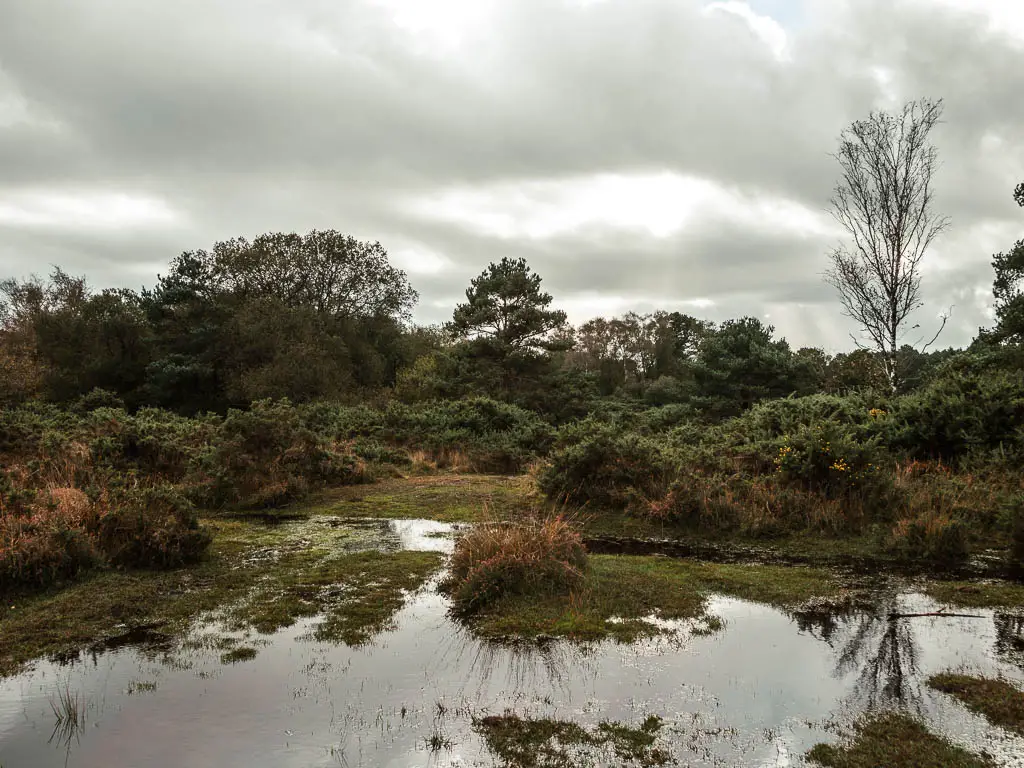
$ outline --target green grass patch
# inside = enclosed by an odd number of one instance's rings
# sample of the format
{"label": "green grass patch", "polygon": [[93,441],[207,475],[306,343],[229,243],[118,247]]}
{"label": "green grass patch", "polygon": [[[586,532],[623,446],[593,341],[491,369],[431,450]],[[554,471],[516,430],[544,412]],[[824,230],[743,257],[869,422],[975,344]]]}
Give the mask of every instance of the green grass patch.
{"label": "green grass patch", "polygon": [[944,673],[929,677],[928,684],[931,688],[953,696],[962,702],[969,710],[981,714],[992,723],[1024,736],[1024,693],[1009,682],[999,679],[989,679],[953,673]]}
{"label": "green grass patch", "polygon": [[855,737],[846,745],[819,744],[810,750],[807,757],[811,762],[830,768],[878,768],[884,767],[917,768],[994,768],[995,763],[983,756],[973,754],[928,731],[921,723],[903,714],[889,713],[857,724]]}
{"label": "green grass patch", "polygon": [[839,593],[842,587],[830,573],[821,569],[755,565],[728,565],[658,557],[606,555],[592,555],[582,584],[570,593],[535,596],[511,595],[496,601],[469,621],[476,632],[487,637],[536,637],[540,635],[563,636],[583,640],[593,640],[609,637],[625,642],[664,632],[663,627],[645,620],[652,615],[662,619],[701,619],[698,631],[713,631],[720,626],[718,620],[705,614],[708,593],[719,592],[779,606],[794,606],[812,597],[828,597]]}
{"label": "green grass patch", "polygon": [[986,608],[1015,607],[1024,605],[1024,585],[1007,582],[952,581],[928,581],[924,587],[924,592],[940,603],[952,606],[970,608]]}
{"label": "green grass patch", "polygon": [[667,752],[655,746],[663,721],[658,716],[650,716],[636,727],[614,722],[603,722],[594,729],[586,729],[576,723],[550,719],[525,719],[513,714],[474,719],[474,729],[483,737],[490,752],[505,765],[520,768],[575,768],[609,763],[595,761],[602,757],[614,756],[616,765],[655,766],[668,764],[671,760]]}
{"label": "green grass patch", "polygon": [[471,522],[515,518],[532,505],[529,478],[479,475],[436,475],[387,480],[370,486],[340,488],[323,495],[310,505],[290,508],[293,514],[331,514],[339,516],[396,519],[427,519],[445,522]]}

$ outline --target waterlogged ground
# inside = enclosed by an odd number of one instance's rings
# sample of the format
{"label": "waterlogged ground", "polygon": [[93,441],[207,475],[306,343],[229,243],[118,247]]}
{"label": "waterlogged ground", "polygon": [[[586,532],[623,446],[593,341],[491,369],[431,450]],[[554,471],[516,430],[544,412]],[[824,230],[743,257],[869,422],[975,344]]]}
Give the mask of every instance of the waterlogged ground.
{"label": "waterlogged ground", "polygon": [[[230,522],[219,531],[217,579],[230,575],[248,587],[216,593],[220,602],[190,624],[165,623],[139,631],[110,618],[106,639],[86,652],[36,660],[0,680],[0,766],[303,766],[640,765],[801,766],[804,754],[818,742],[836,742],[867,709],[893,707],[919,715],[930,730],[1004,765],[1024,765],[1024,740],[992,725],[951,697],[925,685],[930,675],[953,670],[1024,685],[1024,614],[1021,607],[994,607],[1017,593],[968,583],[939,585],[835,575],[817,591],[836,597],[843,610],[830,612],[827,601],[807,599],[817,572],[804,571],[791,578],[768,569],[665,562],[665,557],[598,561],[616,584],[641,566],[702,595],[694,604],[673,602],[687,618],[652,622],[663,632],[628,644],[611,639],[583,643],[553,638],[511,644],[494,642],[448,617],[447,599],[436,590],[453,532],[450,523],[403,519],[350,519],[333,507],[310,518],[279,523]],[[794,600],[756,583],[770,578],[790,584]],[[217,602],[193,582],[182,600]],[[175,602],[164,614],[180,619],[188,613]],[[890,616],[942,611],[972,616]],[[988,606],[979,608],[947,607],[949,601]],[[288,579],[274,565],[290,564]],[[363,508],[366,498],[343,503]]]}

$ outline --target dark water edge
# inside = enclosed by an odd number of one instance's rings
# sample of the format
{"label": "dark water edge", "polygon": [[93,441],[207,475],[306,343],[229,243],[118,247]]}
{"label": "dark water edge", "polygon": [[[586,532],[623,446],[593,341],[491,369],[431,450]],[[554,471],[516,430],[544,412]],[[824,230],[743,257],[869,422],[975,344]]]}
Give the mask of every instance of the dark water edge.
{"label": "dark water edge", "polygon": [[607,536],[585,537],[584,543],[589,551],[596,554],[653,555],[680,558],[690,558],[719,563],[756,563],[786,565],[815,565],[836,568],[856,574],[875,574],[883,571],[887,574],[907,576],[932,576],[947,579],[982,578],[1014,580],[1021,575],[1002,558],[982,555],[961,563],[945,564],[922,561],[900,561],[892,558],[862,554],[829,553],[825,554],[802,554],[765,546],[707,541]]}

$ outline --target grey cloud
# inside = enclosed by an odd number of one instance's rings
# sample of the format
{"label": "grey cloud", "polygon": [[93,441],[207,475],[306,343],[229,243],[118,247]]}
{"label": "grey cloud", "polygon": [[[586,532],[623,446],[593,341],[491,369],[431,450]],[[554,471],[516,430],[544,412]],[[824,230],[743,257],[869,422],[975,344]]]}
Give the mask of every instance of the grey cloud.
{"label": "grey cloud", "polygon": [[[784,196],[819,211],[825,207],[837,170],[830,155],[840,128],[878,104],[881,92],[868,67],[889,67],[900,99],[928,95],[947,98],[947,122],[938,135],[943,160],[938,197],[960,232],[984,220],[1011,221],[1020,216],[1007,195],[1020,174],[1024,103],[1018,97],[1024,52],[970,19],[907,0],[818,4],[790,40],[791,62],[777,62],[736,16],[702,13],[699,0],[611,0],[587,5],[531,0],[504,3],[495,22],[454,58],[419,50],[376,7],[348,0],[147,3],[0,0],[0,89],[16,90],[38,123],[0,124],[0,194],[27,189],[106,189],[158,196],[182,216],[176,230],[144,228],[132,233],[45,232],[0,222],[2,274],[23,274],[52,259],[89,275],[96,284],[132,284],[180,251],[239,234],[330,226],[384,242],[417,243],[450,259],[449,271],[413,278],[423,297],[420,318],[438,320],[435,302],[459,297],[470,277],[500,255],[525,255],[557,297],[596,293],[634,300],[712,298],[718,311],[759,314],[783,303],[813,305],[823,330],[779,327],[795,340],[820,336],[842,345],[846,327],[820,278],[829,242],[779,235],[762,228],[704,227],[660,241],[620,232],[589,232],[543,241],[490,239],[453,224],[416,220],[397,201],[444,187],[617,171],[670,170],[704,177],[753,193]],[[951,291],[990,284],[986,258],[964,254],[970,268],[950,283],[947,272],[926,285],[930,299],[950,304]],[[977,325],[957,315],[956,344],[969,339]],[[984,147],[1002,139],[1005,161]]]}

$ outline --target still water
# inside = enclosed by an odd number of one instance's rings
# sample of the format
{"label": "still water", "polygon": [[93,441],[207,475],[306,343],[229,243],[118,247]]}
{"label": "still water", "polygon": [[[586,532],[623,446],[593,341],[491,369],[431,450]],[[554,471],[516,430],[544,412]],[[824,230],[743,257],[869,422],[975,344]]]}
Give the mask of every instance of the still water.
{"label": "still water", "polygon": [[[709,611],[723,619],[724,629],[711,635],[695,633],[683,622],[674,635],[629,645],[607,642],[582,646],[565,642],[514,648],[479,641],[447,616],[447,600],[436,592],[436,579],[408,598],[391,628],[360,649],[317,642],[308,637],[312,620],[268,636],[253,635],[244,641],[259,650],[255,659],[227,665],[209,638],[222,634],[216,626],[199,627],[183,642],[138,635],[75,659],[42,661],[23,674],[0,681],[0,767],[11,768],[146,766],[185,768],[216,766],[497,766],[472,724],[473,718],[511,710],[524,717],[552,717],[592,725],[606,719],[637,723],[650,713],[665,718],[661,744],[684,766],[802,766],[802,755],[816,742],[829,741],[868,707],[900,707],[921,715],[933,729],[976,751],[986,750],[1004,765],[1024,766],[1024,741],[998,730],[923,684],[931,673],[953,669],[1024,681],[1023,618],[977,609],[978,618],[917,617],[889,621],[888,613],[930,612],[940,607],[924,596],[894,588],[879,594],[875,610],[816,620],[802,619],[771,607],[722,596],[712,598]],[[450,550],[449,526],[419,521],[373,521],[388,548]],[[80,729],[56,729],[52,704],[62,691],[79,697],[85,716]]]}

